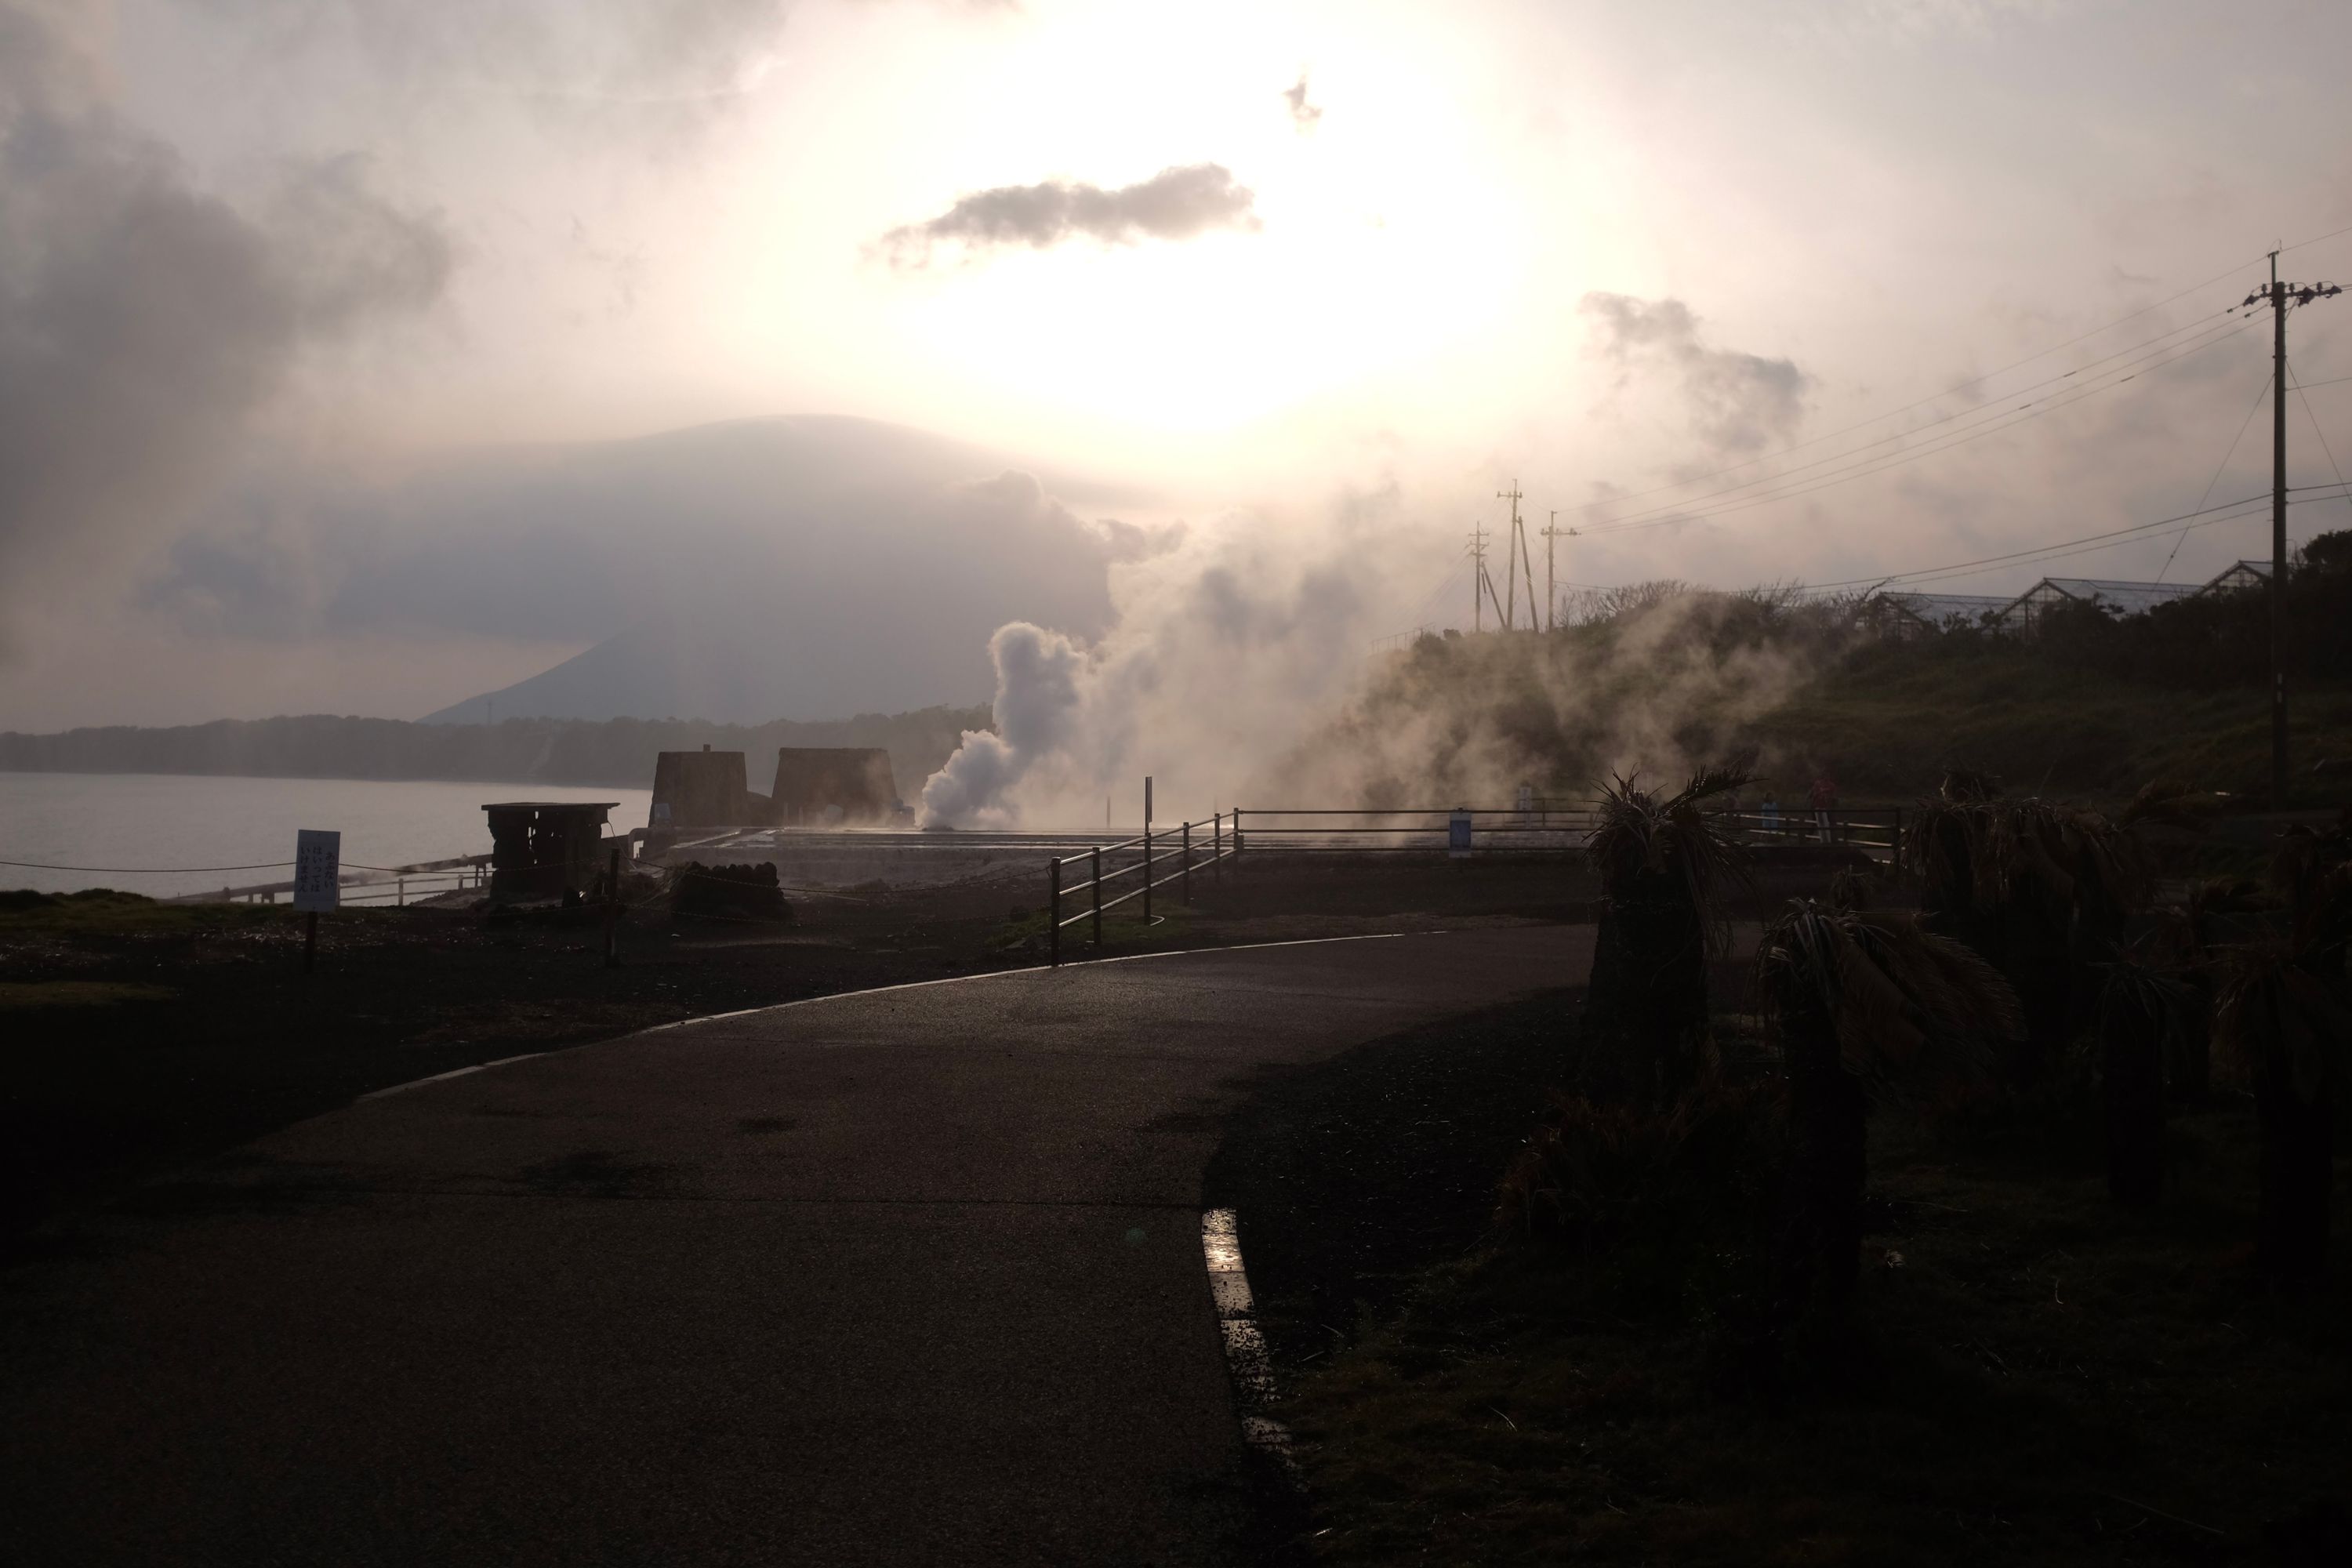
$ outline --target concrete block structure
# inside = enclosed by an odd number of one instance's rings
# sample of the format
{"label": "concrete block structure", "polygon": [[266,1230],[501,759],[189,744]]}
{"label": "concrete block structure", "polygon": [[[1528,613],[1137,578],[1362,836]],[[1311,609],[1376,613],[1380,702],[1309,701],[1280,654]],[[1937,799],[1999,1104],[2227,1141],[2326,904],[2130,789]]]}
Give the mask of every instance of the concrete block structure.
{"label": "concrete block structure", "polygon": [[772,796],[776,825],[786,827],[888,823],[903,811],[887,752],[879,748],[780,748]]}
{"label": "concrete block structure", "polygon": [[490,893],[494,903],[559,898],[592,889],[605,869],[609,851],[604,830],[615,802],[593,803],[519,801],[484,804],[493,841]]}
{"label": "concrete block structure", "polygon": [[648,826],[656,832],[704,828],[764,826],[774,822],[770,798],[749,792],[746,756],[740,751],[715,752],[707,746],[698,752],[661,752],[657,757]]}

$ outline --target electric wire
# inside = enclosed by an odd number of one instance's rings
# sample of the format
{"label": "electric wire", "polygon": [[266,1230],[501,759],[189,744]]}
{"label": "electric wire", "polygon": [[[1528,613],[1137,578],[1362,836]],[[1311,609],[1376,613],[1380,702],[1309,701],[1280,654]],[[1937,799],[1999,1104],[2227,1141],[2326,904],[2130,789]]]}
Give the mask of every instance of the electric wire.
{"label": "electric wire", "polygon": [[1588,503],[1581,510],[1588,512],[1608,506],[1701,483],[1809,447],[1934,403],[2051,355],[2210,287],[2263,258],[2260,256],[2235,264],[2189,288],[1972,379],[1815,437],[1707,472],[1652,488]]}
{"label": "electric wire", "polygon": [[[2333,455],[2332,449],[2301,385],[2294,376],[2291,358],[2285,362],[2285,374],[2289,387],[2295,391],[2299,401],[2303,406],[2333,470],[2336,476],[2336,482],[2339,487],[2345,485],[2344,476]],[[2352,502],[2352,493],[2347,493],[2347,502]]]}
{"label": "electric wire", "polygon": [[[1907,584],[1975,574],[1990,566],[2032,563],[2098,552],[2147,537],[2148,531],[2181,521],[2178,518],[2116,532],[2123,537],[2095,535],[2074,541],[2066,541],[2000,556],[1903,573],[1811,585],[1809,593],[1846,588]],[[2268,515],[2270,501],[2265,496],[2208,510],[2211,514],[2188,522],[2187,527],[2198,529]],[[2345,499],[2336,495],[2290,497],[2289,506]]]}
{"label": "electric wire", "polygon": [[2228,512],[2267,500],[2259,493],[2202,509],[2200,512],[2188,512],[2093,534],[1979,558],[1891,574],[1887,574],[1813,584],[1817,588],[1864,586],[1881,582],[1905,580],[1970,567],[2005,563],[2050,551],[2102,542],[2143,537],[2159,530],[2192,521],[2199,516]]}
{"label": "electric wire", "polygon": [[2090,384],[2057,395],[2006,410],[1964,432],[1955,432],[1931,445],[1848,464],[1844,469],[1831,469],[1790,489],[1732,500],[1726,505],[1700,510],[1675,506],[1590,526],[1580,531],[1591,535],[1638,530],[1722,516],[1831,488],[1944,452],[2013,427],[2191,357],[2252,329],[2252,322],[2225,329],[2153,364],[2136,369],[2116,381]]}
{"label": "electric wire", "polygon": [[[2270,377],[2264,377],[2257,387],[2254,398],[2239,430],[2217,466],[2197,504],[2197,510],[2202,510],[2250,426],[2252,417],[2262,405],[2265,393],[2269,391]],[[2155,581],[2161,584],[2190,529],[2184,527]]]}
{"label": "electric wire", "polygon": [[[1981,405],[1906,428],[1867,443],[1694,496],[1588,524],[1581,531],[1591,533],[1618,529],[1654,516],[1687,514],[1703,502],[1766,486],[1776,486],[1829,464],[1843,463],[1847,468],[1915,451],[1923,454],[1940,448],[1931,447],[1864,457],[1874,448],[1910,439],[1946,426],[1958,424],[1964,428],[1993,424],[2049,400],[2035,398],[2015,407]],[[2056,387],[2088,372],[2094,373],[2079,384],[2086,386],[2142,360],[2155,359],[2189,345],[2179,339],[2202,337],[2215,342],[2239,329],[2229,323],[2230,312],[2224,311],[2221,321],[2207,318],[2132,345],[2073,370],[2003,394],[1999,403],[2006,405],[2011,399]],[[1614,504],[1630,498],[1613,498],[1609,501],[1591,503],[1585,510]],[[2123,365],[2107,363],[2122,359]]]}

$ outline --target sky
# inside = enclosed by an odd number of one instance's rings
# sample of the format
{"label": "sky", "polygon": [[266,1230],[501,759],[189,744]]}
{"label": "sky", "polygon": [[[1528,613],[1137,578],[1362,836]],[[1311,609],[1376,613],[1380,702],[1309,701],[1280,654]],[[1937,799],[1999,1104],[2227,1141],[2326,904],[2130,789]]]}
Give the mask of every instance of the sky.
{"label": "sky", "polygon": [[[2225,314],[2268,276],[2352,279],[2352,7],[2053,0],[1684,0],[1645,4],[1085,4],[1029,0],[0,0],[0,729],[327,710],[415,716],[538,674],[651,614],[635,587],[688,555],[703,579],[793,553],[813,531],[866,529],[896,461],[878,456],[863,500],[648,517],[627,550],[600,523],[594,592],[532,588],[460,614],[452,587],[566,552],[576,488],[463,489],[469,474],[721,422],[836,416],[909,427],[974,454],[926,506],[955,549],[882,544],[822,590],[974,671],[939,700],[986,692],[992,656],[977,627],[923,611],[909,580],[952,593],[993,513],[950,503],[1011,472],[1041,478],[1055,520],[1003,545],[1011,566],[1092,551],[1127,621],[1235,590],[1339,621],[1282,643],[1325,663],[1407,626],[1468,622],[1467,531],[1499,525],[1515,485],[1534,524],[1558,520],[1560,582],[1867,582],[2150,523],[2267,488],[2267,324]],[[2291,316],[2290,482],[2320,487],[2352,458],[2352,301],[2318,301]],[[2267,547],[2267,519],[2248,515],[2053,561],[2005,560],[1931,580],[1946,592],[2014,592],[2042,573],[2195,580]],[[2312,498],[2290,518],[2295,535],[2352,523],[2352,504]],[[1171,542],[1155,561],[1116,542],[1121,528]]]}

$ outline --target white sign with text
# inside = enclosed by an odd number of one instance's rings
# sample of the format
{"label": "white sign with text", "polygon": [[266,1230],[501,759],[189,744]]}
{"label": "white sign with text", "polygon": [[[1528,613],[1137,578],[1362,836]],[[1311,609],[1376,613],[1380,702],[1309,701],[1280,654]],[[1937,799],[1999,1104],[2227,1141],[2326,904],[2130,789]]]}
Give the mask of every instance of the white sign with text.
{"label": "white sign with text", "polygon": [[340,831],[299,829],[298,835],[292,907],[299,910],[332,911],[340,907]]}

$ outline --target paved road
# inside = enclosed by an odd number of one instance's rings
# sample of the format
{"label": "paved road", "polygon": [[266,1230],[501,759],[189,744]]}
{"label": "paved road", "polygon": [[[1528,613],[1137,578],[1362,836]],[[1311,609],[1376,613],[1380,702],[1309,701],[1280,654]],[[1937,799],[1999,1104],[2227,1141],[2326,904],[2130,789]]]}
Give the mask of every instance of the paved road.
{"label": "paved road", "polygon": [[1581,977],[1590,928],[1527,928],[1184,954],[836,997],[652,1032],[412,1088],[293,1127],[96,1223],[79,1251],[17,1268],[0,1285],[0,1516],[13,1561],[84,1563],[1213,1563],[1237,1560],[1244,1469],[1199,1246],[1200,1177],[1239,1079],[1258,1066],[1313,1059],[1422,1019]]}

